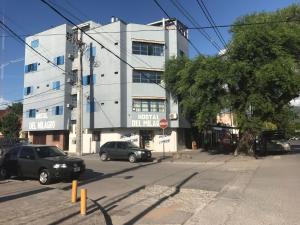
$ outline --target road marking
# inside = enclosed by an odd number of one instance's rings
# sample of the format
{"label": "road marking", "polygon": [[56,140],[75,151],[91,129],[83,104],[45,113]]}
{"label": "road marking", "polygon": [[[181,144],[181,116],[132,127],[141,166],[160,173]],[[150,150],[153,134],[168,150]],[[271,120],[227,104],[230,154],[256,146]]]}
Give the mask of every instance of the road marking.
{"label": "road marking", "polygon": [[273,156],[273,159],[281,159],[281,156]]}

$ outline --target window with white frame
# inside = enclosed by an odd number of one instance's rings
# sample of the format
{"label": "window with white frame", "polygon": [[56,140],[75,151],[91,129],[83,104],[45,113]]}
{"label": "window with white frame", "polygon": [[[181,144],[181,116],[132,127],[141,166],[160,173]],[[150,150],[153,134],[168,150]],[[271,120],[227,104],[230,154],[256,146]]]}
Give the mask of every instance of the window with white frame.
{"label": "window with white frame", "polygon": [[159,84],[161,82],[161,78],[162,72],[158,71],[148,71],[138,70],[134,70],[133,73],[133,83],[155,83]]}
{"label": "window with white frame", "polygon": [[132,110],[136,112],[165,112],[165,100],[155,99],[133,99],[132,104]]}
{"label": "window with white frame", "polygon": [[132,44],[132,53],[135,54],[140,55],[157,56],[164,56],[164,44],[152,43],[145,42],[141,42],[133,41]]}

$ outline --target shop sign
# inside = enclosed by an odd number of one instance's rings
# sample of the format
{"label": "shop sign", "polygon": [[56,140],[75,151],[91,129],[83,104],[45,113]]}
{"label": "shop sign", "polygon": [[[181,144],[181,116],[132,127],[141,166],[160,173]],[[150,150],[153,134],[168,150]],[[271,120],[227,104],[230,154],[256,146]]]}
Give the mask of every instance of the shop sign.
{"label": "shop sign", "polygon": [[29,122],[29,130],[37,130],[50,129],[54,129],[55,127],[55,121],[38,121],[34,122]]}
{"label": "shop sign", "polygon": [[165,143],[169,143],[170,141],[170,136],[164,135],[159,135],[158,140],[159,138],[159,144]]}
{"label": "shop sign", "polygon": [[130,134],[126,135],[122,135],[121,138],[122,141],[137,142],[139,137],[138,135],[133,134]]}
{"label": "shop sign", "polygon": [[133,119],[132,122],[132,127],[159,127],[159,116],[154,114],[138,114],[137,117],[137,119]]}

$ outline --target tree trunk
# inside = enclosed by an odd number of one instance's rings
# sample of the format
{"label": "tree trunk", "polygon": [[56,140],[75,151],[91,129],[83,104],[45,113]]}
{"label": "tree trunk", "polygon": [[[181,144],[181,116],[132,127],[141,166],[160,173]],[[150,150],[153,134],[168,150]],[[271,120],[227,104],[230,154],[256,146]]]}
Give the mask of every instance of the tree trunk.
{"label": "tree trunk", "polygon": [[250,130],[246,130],[243,134],[235,150],[234,155],[235,156],[237,156],[240,152],[244,152],[249,155],[255,154],[254,153],[254,147],[255,135]]}

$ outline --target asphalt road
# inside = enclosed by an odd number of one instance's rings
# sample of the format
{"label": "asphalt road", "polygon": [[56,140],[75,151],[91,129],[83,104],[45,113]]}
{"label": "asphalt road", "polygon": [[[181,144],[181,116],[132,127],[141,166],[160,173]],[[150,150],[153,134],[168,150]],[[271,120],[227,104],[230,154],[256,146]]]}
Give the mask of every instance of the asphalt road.
{"label": "asphalt road", "polygon": [[[201,163],[184,161],[184,163],[156,162],[147,162],[132,164],[126,161],[111,161],[103,162],[97,157],[84,157],[87,165],[87,171],[81,179],[79,188],[87,188],[89,198],[97,204],[105,217],[106,224],[206,224],[211,225],[220,224],[233,225],[238,224],[249,225],[255,224],[294,225],[299,224],[300,218],[299,210],[300,206],[300,142],[293,142],[293,154],[280,154],[270,155],[256,160],[251,158],[234,158],[225,162],[222,155],[217,155],[206,163],[202,161]],[[47,187],[61,189],[68,192],[70,187],[69,183],[59,182]],[[24,181],[24,186],[27,192],[30,188],[39,189],[37,181]],[[12,187],[19,185],[22,189],[22,181],[11,180]],[[5,190],[0,188],[0,197],[5,195]]]}

